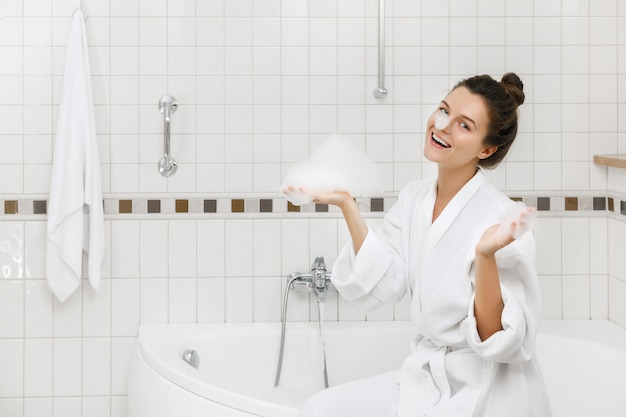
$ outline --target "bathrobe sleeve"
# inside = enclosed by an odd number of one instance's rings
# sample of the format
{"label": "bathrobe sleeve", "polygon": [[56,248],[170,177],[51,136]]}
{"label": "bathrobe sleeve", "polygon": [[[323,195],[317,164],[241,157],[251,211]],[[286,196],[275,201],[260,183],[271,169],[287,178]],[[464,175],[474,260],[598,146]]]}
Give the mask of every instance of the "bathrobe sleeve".
{"label": "bathrobe sleeve", "polygon": [[408,275],[406,263],[406,248],[408,244],[408,237],[405,231],[408,220],[407,215],[407,210],[415,196],[415,188],[419,185],[415,183],[404,188],[399,194],[397,203],[389,210],[380,228],[375,231],[370,228],[360,249],[357,254],[351,240],[343,247],[332,268],[332,281],[339,292],[345,299],[367,311],[381,304],[394,303],[402,299],[408,289]]}
{"label": "bathrobe sleeve", "polygon": [[[474,295],[470,302],[467,317],[462,324],[462,330],[469,345],[479,356],[491,361],[508,363],[528,361],[533,356],[538,325],[541,317],[541,300],[539,284],[535,268],[534,255],[535,248],[533,235],[529,232],[523,238],[500,250],[496,255],[504,307],[501,318],[503,330],[497,332],[483,342],[479,337],[474,312]],[[472,282],[474,278],[472,270]]]}

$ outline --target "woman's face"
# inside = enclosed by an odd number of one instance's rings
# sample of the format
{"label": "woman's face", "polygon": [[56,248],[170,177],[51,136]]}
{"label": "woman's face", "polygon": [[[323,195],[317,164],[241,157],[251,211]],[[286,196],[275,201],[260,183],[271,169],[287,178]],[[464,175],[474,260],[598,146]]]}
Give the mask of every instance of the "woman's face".
{"label": "woman's face", "polygon": [[448,94],[437,109],[428,119],[425,142],[424,154],[427,159],[436,163],[442,168],[477,167],[479,160],[491,155],[497,149],[493,147],[487,147],[483,143],[488,131],[489,118],[486,105],[482,97],[474,94],[464,87],[458,87]]}

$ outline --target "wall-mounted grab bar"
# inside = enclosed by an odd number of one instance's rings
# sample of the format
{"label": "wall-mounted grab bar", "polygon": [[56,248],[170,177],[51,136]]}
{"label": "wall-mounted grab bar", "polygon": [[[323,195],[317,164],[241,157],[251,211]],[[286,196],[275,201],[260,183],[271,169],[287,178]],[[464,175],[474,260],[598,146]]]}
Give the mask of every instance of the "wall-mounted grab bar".
{"label": "wall-mounted grab bar", "polygon": [[383,98],[387,95],[388,91],[384,86],[385,82],[385,0],[379,0],[379,29],[378,38],[379,42],[378,49],[378,85],[373,92],[375,98]]}
{"label": "wall-mounted grab bar", "polygon": [[159,101],[159,110],[164,116],[164,155],[159,162],[159,171],[162,176],[168,177],[174,174],[177,169],[177,162],[170,154],[170,134],[171,116],[177,109],[178,104],[175,98],[169,95],[163,95]]}

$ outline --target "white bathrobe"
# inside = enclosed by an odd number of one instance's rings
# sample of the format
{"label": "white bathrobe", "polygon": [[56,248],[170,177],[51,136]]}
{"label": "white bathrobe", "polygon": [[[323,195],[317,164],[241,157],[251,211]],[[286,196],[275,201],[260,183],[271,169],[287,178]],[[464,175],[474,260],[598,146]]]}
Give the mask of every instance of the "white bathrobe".
{"label": "white bathrobe", "polygon": [[496,253],[504,307],[501,320],[503,329],[483,342],[478,336],[474,314],[474,260],[475,246],[486,229],[497,222],[497,217],[513,202],[489,183],[481,170],[462,188],[433,223],[432,217],[436,193],[436,181],[422,181],[409,184],[400,191],[398,202],[388,212],[380,229],[374,232],[370,230],[357,255],[351,243],[344,247],[333,267],[333,282],[343,297],[353,303],[371,307],[384,303],[396,303],[409,291],[412,298],[411,317],[416,327],[416,336],[411,345],[411,353],[398,373],[400,386],[398,417],[470,417],[549,417],[551,413],[540,371],[533,355],[541,307],[540,290],[534,262],[535,243],[531,232]]}

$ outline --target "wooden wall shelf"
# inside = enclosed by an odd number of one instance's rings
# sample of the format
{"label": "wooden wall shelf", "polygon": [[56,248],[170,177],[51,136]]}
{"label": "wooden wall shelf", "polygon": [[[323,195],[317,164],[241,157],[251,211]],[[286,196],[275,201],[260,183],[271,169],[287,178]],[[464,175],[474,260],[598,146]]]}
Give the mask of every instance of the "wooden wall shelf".
{"label": "wooden wall shelf", "polygon": [[611,167],[623,168],[626,169],[626,154],[613,154],[611,155],[595,155],[593,160],[595,164],[608,166]]}

